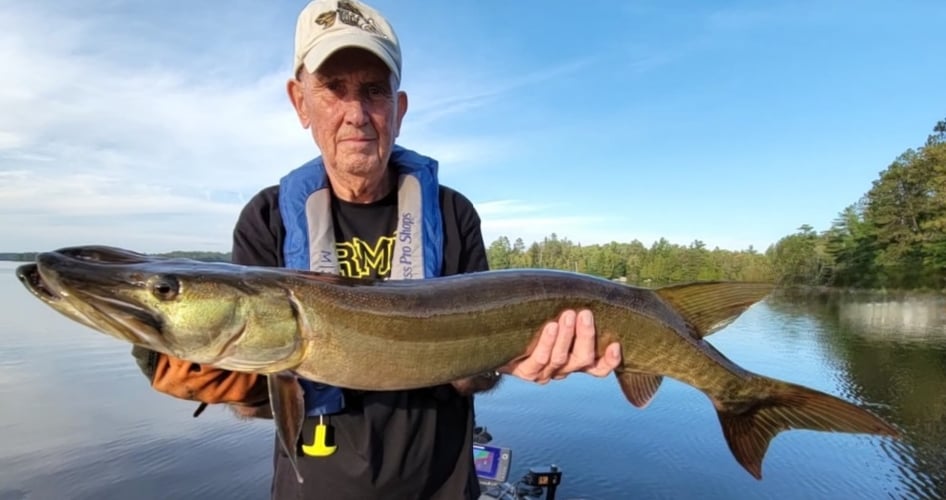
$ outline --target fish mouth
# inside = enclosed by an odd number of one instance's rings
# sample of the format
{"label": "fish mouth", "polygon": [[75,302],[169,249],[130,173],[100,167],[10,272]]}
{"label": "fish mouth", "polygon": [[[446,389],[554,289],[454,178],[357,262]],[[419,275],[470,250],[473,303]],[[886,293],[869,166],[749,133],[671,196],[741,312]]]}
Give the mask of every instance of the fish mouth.
{"label": "fish mouth", "polygon": [[37,264],[32,263],[19,266],[16,270],[17,277],[27,290],[43,302],[49,304],[62,300],[62,298],[50,288],[42,278]]}
{"label": "fish mouth", "polygon": [[41,300],[61,313],[88,326],[129,342],[154,347],[161,346],[161,334],[164,324],[163,318],[149,309],[122,295],[121,291],[131,288],[141,288],[143,284],[136,274],[123,266],[129,264],[147,263],[154,260],[143,255],[125,251],[113,251],[108,247],[76,247],[38,254],[35,264],[21,265],[17,270],[17,276],[27,289]]}

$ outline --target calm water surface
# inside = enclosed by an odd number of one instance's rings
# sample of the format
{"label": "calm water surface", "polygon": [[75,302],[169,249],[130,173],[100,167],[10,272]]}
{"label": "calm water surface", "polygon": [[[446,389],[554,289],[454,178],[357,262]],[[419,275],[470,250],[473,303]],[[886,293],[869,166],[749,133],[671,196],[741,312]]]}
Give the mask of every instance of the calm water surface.
{"label": "calm water surface", "polygon": [[[710,401],[698,391],[674,381],[666,381],[649,407],[642,411],[628,405],[614,380],[577,376],[544,387],[508,380],[500,391],[478,398],[478,420],[494,435],[494,443],[513,448],[512,478],[524,474],[529,466],[555,463],[565,471],[558,498],[946,498],[946,300],[940,297],[884,298],[851,295],[838,299],[796,300],[772,297],[746,313],[735,324],[709,338],[726,355],[749,370],[813,387],[865,405],[902,429],[906,436],[900,443],[873,437],[797,431],[783,433],[771,443],[760,482],[752,478],[731,458]],[[0,500],[26,499],[177,498],[267,499],[272,447],[272,423],[238,421],[221,409],[210,408],[198,419],[190,417],[195,405],[153,392],[137,369],[127,346],[64,319],[28,295],[13,276],[14,262],[0,264]]]}

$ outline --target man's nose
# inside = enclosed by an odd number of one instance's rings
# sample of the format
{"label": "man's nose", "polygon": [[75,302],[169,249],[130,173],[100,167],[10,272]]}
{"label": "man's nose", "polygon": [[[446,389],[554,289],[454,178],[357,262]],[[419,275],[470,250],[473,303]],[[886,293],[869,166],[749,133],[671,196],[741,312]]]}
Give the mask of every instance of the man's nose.
{"label": "man's nose", "polygon": [[353,98],[344,100],[344,118],[346,123],[359,127],[365,125],[368,121],[368,109],[366,103],[361,99]]}

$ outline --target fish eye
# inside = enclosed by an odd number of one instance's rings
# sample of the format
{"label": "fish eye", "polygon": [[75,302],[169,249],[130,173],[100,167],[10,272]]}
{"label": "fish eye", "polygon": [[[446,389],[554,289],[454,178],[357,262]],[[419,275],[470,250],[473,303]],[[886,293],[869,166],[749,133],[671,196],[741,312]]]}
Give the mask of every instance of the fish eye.
{"label": "fish eye", "polygon": [[178,294],[180,290],[180,282],[175,276],[167,275],[160,275],[155,277],[151,280],[150,287],[152,294],[157,298],[164,301],[173,300]]}

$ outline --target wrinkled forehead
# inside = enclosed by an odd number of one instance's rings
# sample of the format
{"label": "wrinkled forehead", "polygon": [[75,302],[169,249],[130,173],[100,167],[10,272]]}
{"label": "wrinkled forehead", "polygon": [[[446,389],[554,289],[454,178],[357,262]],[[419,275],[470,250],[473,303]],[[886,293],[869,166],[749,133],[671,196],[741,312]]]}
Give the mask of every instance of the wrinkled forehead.
{"label": "wrinkled forehead", "polygon": [[341,78],[346,79],[354,79],[368,81],[388,81],[392,78],[393,74],[389,67],[378,57],[367,50],[355,48],[345,48],[337,51],[327,58],[323,64],[315,71],[315,76],[320,80]]}

